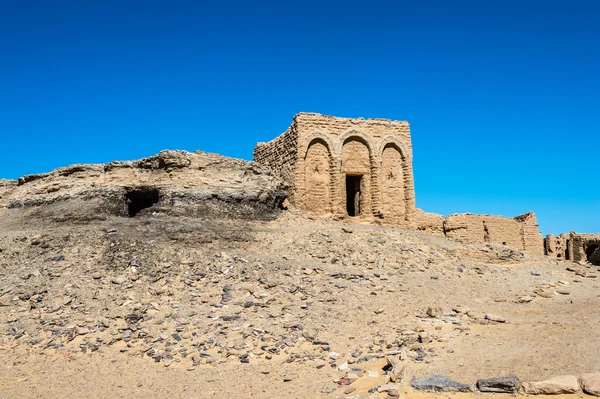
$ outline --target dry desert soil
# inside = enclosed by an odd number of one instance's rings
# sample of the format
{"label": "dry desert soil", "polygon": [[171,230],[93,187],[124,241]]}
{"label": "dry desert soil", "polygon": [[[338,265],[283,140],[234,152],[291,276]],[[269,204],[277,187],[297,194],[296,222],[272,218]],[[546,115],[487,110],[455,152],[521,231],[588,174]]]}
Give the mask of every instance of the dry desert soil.
{"label": "dry desert soil", "polygon": [[0,213],[0,398],[8,398],[273,398],[384,398],[396,392],[376,392],[389,379],[398,384],[399,397],[460,398],[494,395],[479,393],[421,393],[410,387],[411,378],[442,375],[472,386],[477,379],[517,375],[521,381],[538,380],[565,374],[579,375],[600,369],[600,290],[598,266],[581,265],[515,251],[501,245],[464,243],[398,228],[318,218],[291,208],[270,217],[198,217],[147,210],[132,217],[108,213],[97,217],[63,217],[70,202],[37,203],[29,207],[6,206]]}

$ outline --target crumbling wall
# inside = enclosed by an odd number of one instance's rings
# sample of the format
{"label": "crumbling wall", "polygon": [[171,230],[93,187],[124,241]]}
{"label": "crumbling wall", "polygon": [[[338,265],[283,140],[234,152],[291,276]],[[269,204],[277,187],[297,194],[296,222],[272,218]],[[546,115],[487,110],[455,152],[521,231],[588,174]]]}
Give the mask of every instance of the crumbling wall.
{"label": "crumbling wall", "polygon": [[518,216],[514,218],[520,225],[523,244],[524,251],[542,255],[544,254],[544,248],[543,237],[539,229],[536,216],[533,212],[529,212]]}
{"label": "crumbling wall", "polygon": [[559,236],[555,236],[549,233],[544,240],[544,250],[546,255],[554,257],[565,260],[570,260],[572,257],[572,252],[573,251],[569,252],[570,242],[570,235],[560,234]]}
{"label": "crumbling wall", "polygon": [[290,188],[290,194],[288,199],[293,203],[296,190],[297,178],[298,172],[297,167],[299,151],[298,144],[298,133],[296,120],[292,124],[283,134],[267,143],[258,143],[255,148],[253,153],[254,161],[263,165],[270,167],[276,175],[284,181]]}
{"label": "crumbling wall", "polygon": [[466,214],[454,214],[444,218],[443,227],[446,237],[458,240],[462,240],[477,243],[482,243],[486,242],[486,232],[485,232],[483,220],[480,215]]}
{"label": "crumbling wall", "polygon": [[461,240],[478,243],[490,242],[503,244],[509,247],[531,253],[543,254],[543,243],[541,233],[539,232],[535,216],[532,212],[512,218],[494,215],[456,214],[448,216],[444,220],[444,230],[446,237]]}
{"label": "crumbling wall", "polygon": [[557,237],[549,233],[544,239],[544,253],[548,256],[555,257],[559,259],[569,260],[575,262],[590,262],[594,264],[600,264],[600,233],[596,234],[587,234],[577,233],[572,231],[568,234],[561,234]]}
{"label": "crumbling wall", "polygon": [[441,236],[445,236],[444,229],[444,218],[442,214],[429,213],[425,212],[420,209],[417,209],[414,216],[410,226],[412,229],[426,233]]}
{"label": "crumbling wall", "polygon": [[587,234],[572,232],[569,233],[569,258],[574,262],[584,262],[591,261],[596,258],[599,254],[594,254],[595,250],[600,244],[600,233],[596,234]]}

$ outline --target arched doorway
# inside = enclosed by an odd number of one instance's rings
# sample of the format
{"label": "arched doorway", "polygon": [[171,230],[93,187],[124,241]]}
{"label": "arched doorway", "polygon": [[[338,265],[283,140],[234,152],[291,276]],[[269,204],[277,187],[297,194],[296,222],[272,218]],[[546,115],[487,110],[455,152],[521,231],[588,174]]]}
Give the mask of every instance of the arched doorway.
{"label": "arched doorway", "polygon": [[341,160],[341,169],[344,187],[343,193],[345,193],[342,200],[345,202],[345,209],[348,216],[354,216],[367,215],[371,213],[371,156],[370,149],[362,139],[358,137],[349,137],[344,143],[342,147]]}

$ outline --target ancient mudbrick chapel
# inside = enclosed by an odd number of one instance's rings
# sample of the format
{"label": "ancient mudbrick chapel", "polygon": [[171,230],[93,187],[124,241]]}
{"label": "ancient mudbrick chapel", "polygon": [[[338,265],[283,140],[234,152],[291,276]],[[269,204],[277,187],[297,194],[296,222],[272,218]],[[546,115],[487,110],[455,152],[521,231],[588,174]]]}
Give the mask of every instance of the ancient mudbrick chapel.
{"label": "ancient mudbrick chapel", "polygon": [[393,121],[382,119],[361,119],[341,118],[310,113],[301,113],[296,115],[291,126],[280,136],[268,143],[259,143],[254,150],[254,161],[270,166],[293,187],[289,201],[297,207],[318,215],[330,215],[341,218],[352,217],[367,219],[378,218],[399,226],[408,226],[415,213],[415,198],[413,182],[412,154],[409,124],[405,121]]}
{"label": "ancient mudbrick chapel", "polygon": [[543,253],[544,249],[535,214],[530,212],[512,218],[490,215],[456,214],[446,216],[424,212],[416,207],[412,162],[412,150],[409,124],[405,121],[392,121],[385,119],[342,118],[311,113],[300,113],[294,117],[292,124],[282,135],[267,143],[258,143],[254,151],[254,161],[270,167],[291,186],[289,201],[296,207],[317,215],[328,215],[338,219],[373,221],[444,236],[454,239],[480,243],[493,242],[506,245],[512,248],[534,253]]}

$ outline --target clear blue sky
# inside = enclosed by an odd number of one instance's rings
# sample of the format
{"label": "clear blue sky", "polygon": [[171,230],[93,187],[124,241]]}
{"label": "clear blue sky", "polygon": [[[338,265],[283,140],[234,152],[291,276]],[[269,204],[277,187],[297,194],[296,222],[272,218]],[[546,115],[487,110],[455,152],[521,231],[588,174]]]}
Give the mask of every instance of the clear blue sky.
{"label": "clear blue sky", "polygon": [[255,142],[270,140],[285,130],[296,113],[303,111],[350,117],[380,117],[410,121],[413,140],[415,184],[418,206],[426,211],[440,213],[469,212],[514,215],[531,210],[536,211],[542,232],[600,232],[600,1],[360,1],[218,1],[0,0],[0,177],[13,178],[74,163],[96,163],[149,156],[163,149],[205,150],[250,160]]}

